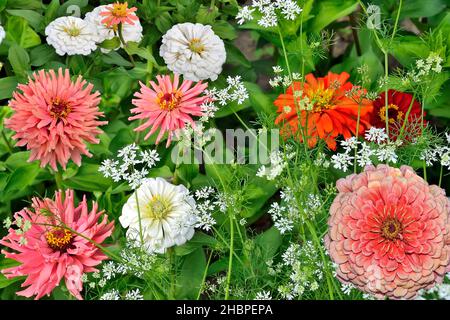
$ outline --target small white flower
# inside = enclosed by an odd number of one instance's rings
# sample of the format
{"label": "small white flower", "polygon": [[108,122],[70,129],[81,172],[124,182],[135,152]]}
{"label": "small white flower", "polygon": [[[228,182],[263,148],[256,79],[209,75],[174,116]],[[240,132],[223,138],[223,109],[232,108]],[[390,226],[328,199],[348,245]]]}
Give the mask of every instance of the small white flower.
{"label": "small white flower", "polygon": [[[103,23],[101,22],[105,17],[99,14],[108,10],[105,9],[110,5],[102,5],[95,8],[90,12],[86,13],[84,20],[90,24],[95,28],[97,35],[97,41],[100,43],[106,40],[109,40],[119,35],[114,31],[114,27],[108,27]],[[122,24],[122,34],[124,42],[140,42],[143,37],[143,29],[141,25],[140,20],[133,20],[134,24],[132,25],[128,23]],[[102,52],[108,52],[111,50],[103,49],[102,47]],[[124,47],[122,43],[120,43],[120,47]],[[136,15],[133,11],[132,15]]]}
{"label": "small white flower", "polygon": [[270,291],[261,291],[259,292],[255,295],[254,301],[255,300],[272,300],[272,297]]}
{"label": "small white flower", "polygon": [[[142,235],[144,248],[149,252],[154,252],[163,253],[166,249],[175,245],[181,245],[192,238],[194,234],[194,227],[197,222],[197,218],[194,212],[196,208],[196,204],[193,198],[189,194],[189,190],[182,185],[174,185],[161,178],[151,178],[143,181],[142,185],[131,195],[122,210],[122,214],[119,218],[120,223],[124,228],[128,228],[126,235],[131,240],[139,242]],[[139,211],[141,219],[139,224]],[[141,222],[142,231],[139,226]]]}
{"label": "small white flower", "polygon": [[93,25],[79,18],[71,16],[60,17],[51,22],[45,29],[45,32],[47,43],[55,48],[57,54],[62,56],[66,54],[69,55],[87,55],[96,50],[97,46],[96,43],[98,38],[97,33]]}
{"label": "small white flower", "polygon": [[377,150],[376,153],[377,156],[379,161],[382,162],[386,161],[388,162],[397,163],[398,157],[396,153],[396,149],[395,145],[389,144],[388,145],[384,145]]}
{"label": "small white flower", "polygon": [[185,79],[195,81],[204,80],[210,78],[213,82],[222,71],[222,66],[225,62],[226,58],[226,53],[223,41],[213,32],[211,26],[207,25],[188,23],[174,25],[162,38],[162,44],[160,48],[160,54],[163,58],[169,70],[183,75]]}
{"label": "small white flower", "polygon": [[118,291],[119,290],[113,289],[112,290],[103,294],[100,298],[100,300],[120,300],[120,295]]}
{"label": "small white flower", "polygon": [[352,150],[356,149],[359,143],[359,141],[355,138],[357,137],[351,137],[351,138],[344,140],[346,141],[341,141],[341,146],[343,146],[346,152],[348,152]]}
{"label": "small white flower", "polygon": [[255,10],[256,9],[252,9],[248,6],[244,6],[244,7],[239,8],[239,11],[237,15],[236,14],[237,23],[241,25],[244,23],[244,22],[253,20],[253,15],[252,15]]}
{"label": "small white flower", "polygon": [[6,33],[3,27],[3,26],[0,25],[0,45],[6,36]]}
{"label": "small white flower", "polygon": [[277,66],[279,65],[271,67],[273,68],[273,72],[276,73],[281,73],[283,72],[283,68],[282,70],[281,66]]}
{"label": "small white flower", "polygon": [[331,161],[333,165],[334,168],[337,169],[341,170],[345,173],[352,164],[352,160],[355,159],[347,153],[339,153],[332,156]]}
{"label": "small white flower", "polygon": [[381,128],[371,127],[370,129],[366,131],[365,138],[369,141],[374,142],[378,144],[380,144],[385,141],[386,141],[388,137],[386,133],[385,132],[385,128]]}
{"label": "small white flower", "polygon": [[144,300],[142,295],[139,289],[134,289],[136,290],[132,290],[126,293],[125,298],[125,300]]}

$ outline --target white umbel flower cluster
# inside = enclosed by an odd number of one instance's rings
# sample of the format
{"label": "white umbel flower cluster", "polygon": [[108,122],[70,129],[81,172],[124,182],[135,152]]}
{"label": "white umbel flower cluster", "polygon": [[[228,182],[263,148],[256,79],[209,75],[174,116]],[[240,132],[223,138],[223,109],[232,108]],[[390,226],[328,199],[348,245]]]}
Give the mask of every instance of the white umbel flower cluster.
{"label": "white umbel flower cluster", "polygon": [[160,54],[163,58],[169,69],[175,73],[182,74],[185,79],[195,81],[204,80],[209,78],[213,81],[217,79],[222,70],[222,66],[225,62],[226,58],[226,53],[223,41],[213,32],[211,26],[207,25],[188,23],[174,25],[163,37],[160,49]]}
{"label": "white umbel flower cluster", "polygon": [[2,43],[6,35],[4,28],[0,25],[0,44]]}
{"label": "white umbel flower cluster", "polygon": [[57,54],[62,56],[66,54],[69,55],[88,55],[97,48],[96,41],[97,43],[97,33],[94,26],[80,18],[70,16],[57,18],[46,27],[45,32],[47,43],[55,48]]}
{"label": "white umbel flower cluster", "polygon": [[[104,23],[100,22],[105,18],[99,14],[102,12],[105,12],[108,5],[102,5],[97,7],[93,10],[87,13],[84,20],[94,26],[96,30],[98,38],[98,42],[100,43],[106,40],[109,40],[113,38],[117,35],[112,27],[107,27]],[[122,25],[122,34],[124,42],[140,42],[143,37],[143,29],[139,20],[135,20],[133,25],[126,23]],[[109,52],[110,50],[105,49],[101,48],[103,52]],[[122,42],[119,47],[123,47]],[[131,13],[134,15],[136,13]]]}
{"label": "white umbel flower cluster", "polygon": [[[142,184],[129,198],[122,210],[122,214],[119,219],[120,223],[124,228],[128,228],[127,233],[127,238],[134,241],[140,241],[142,235],[143,246],[147,252],[165,253],[166,249],[175,245],[182,245],[193,237],[197,218],[195,212],[196,204],[194,200],[189,194],[189,190],[182,185],[174,185],[161,178],[150,178],[145,180]],[[141,218],[139,222],[139,212]]]}

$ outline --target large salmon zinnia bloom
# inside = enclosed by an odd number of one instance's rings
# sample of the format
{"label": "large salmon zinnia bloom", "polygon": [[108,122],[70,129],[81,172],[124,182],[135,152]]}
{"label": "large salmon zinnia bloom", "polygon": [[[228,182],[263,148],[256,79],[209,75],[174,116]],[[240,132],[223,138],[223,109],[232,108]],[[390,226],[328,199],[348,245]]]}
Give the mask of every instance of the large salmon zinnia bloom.
{"label": "large salmon zinnia bloom", "polygon": [[128,8],[128,2],[122,3],[117,2],[106,7],[106,11],[101,12],[100,15],[106,17],[100,22],[109,27],[115,27],[120,24],[127,24],[134,25],[134,21],[136,21],[139,19],[134,12],[137,11],[137,7]]}
{"label": "large salmon zinnia bloom", "polygon": [[57,162],[65,169],[70,158],[78,165],[81,165],[81,155],[92,156],[86,148],[85,142],[96,144],[100,141],[95,137],[102,132],[98,127],[107,123],[107,121],[98,121],[98,117],[104,114],[97,109],[100,101],[99,92],[91,93],[93,85],[88,83],[79,76],[75,83],[71,81],[68,69],[64,73],[60,67],[57,75],[52,69],[48,72],[41,70],[34,74],[27,84],[21,84],[17,87],[21,92],[15,91],[9,105],[14,112],[11,118],[5,120],[6,127],[16,132],[13,138],[18,141],[16,146],[26,146],[31,152],[29,161],[40,160],[41,168],[49,164],[57,172]]}
{"label": "large salmon zinnia bloom", "polygon": [[[346,140],[356,134],[357,129],[358,107],[358,97],[347,97],[345,92],[349,92],[353,87],[352,83],[348,82],[349,74],[345,72],[340,74],[336,74],[329,72],[327,76],[317,78],[310,74],[305,76],[306,83],[299,82],[295,82],[287,89],[286,94],[282,94],[275,100],[274,104],[278,107],[277,111],[279,115],[274,123],[282,125],[282,135],[292,135],[301,140],[306,127],[307,142],[311,148],[317,144],[318,139],[325,140],[329,148],[335,150],[337,145],[335,140],[338,135],[343,135]],[[360,112],[360,119],[359,134],[362,135],[365,129],[370,127],[368,114],[372,111],[372,105],[370,101],[362,98]],[[305,98],[310,101],[311,110],[306,110],[303,101]]]}
{"label": "large salmon zinnia bloom", "polygon": [[[82,282],[81,277],[84,273],[98,271],[95,267],[108,257],[91,242],[87,238],[100,245],[112,233],[114,226],[113,222],[108,223],[103,211],[98,211],[95,201],[89,213],[86,197],[78,206],[74,206],[74,194],[73,190],[67,190],[64,198],[62,192],[56,192],[55,200],[47,198],[43,199],[33,198],[31,209],[25,208],[15,214],[16,220],[20,218],[23,225],[28,221],[32,226],[22,234],[18,233],[16,229],[10,228],[7,235],[0,241],[1,244],[13,250],[13,252],[2,250],[6,257],[18,261],[22,265],[2,270],[3,274],[9,278],[20,276],[28,276],[21,286],[27,288],[16,293],[21,296],[40,298],[51,293],[54,288],[59,285],[63,277],[68,291],[77,298],[81,300]],[[69,228],[77,233],[70,232]],[[98,219],[103,215],[102,221]]]}
{"label": "large salmon zinnia bloom", "polygon": [[207,87],[207,83],[198,82],[192,87],[193,81],[184,80],[179,87],[179,75],[175,74],[172,82],[170,75],[156,76],[158,84],[150,80],[151,89],[140,82],[141,90],[133,95],[138,98],[132,100],[132,104],[137,107],[130,110],[135,116],[129,117],[129,120],[141,119],[146,121],[142,125],[138,126],[134,131],[142,131],[151,127],[144,139],[148,139],[151,135],[159,129],[159,133],[156,140],[157,145],[167,131],[168,135],[166,146],[170,145],[173,135],[177,130],[185,127],[186,123],[190,123],[195,126],[192,116],[203,116],[202,104],[210,99],[208,96],[202,94]]}
{"label": "large salmon zinnia bloom", "polygon": [[364,172],[357,175],[353,174],[337,182],[338,194],[330,208],[329,231],[324,240],[331,258],[337,265],[337,277],[344,283],[352,283],[364,292],[371,294],[378,298],[407,299],[414,298],[420,289],[429,289],[442,282],[445,275],[449,270],[450,252],[450,202],[446,196],[444,190],[434,185],[430,185],[413,171],[411,167],[392,168],[386,165],[379,165],[378,167],[368,166]]}

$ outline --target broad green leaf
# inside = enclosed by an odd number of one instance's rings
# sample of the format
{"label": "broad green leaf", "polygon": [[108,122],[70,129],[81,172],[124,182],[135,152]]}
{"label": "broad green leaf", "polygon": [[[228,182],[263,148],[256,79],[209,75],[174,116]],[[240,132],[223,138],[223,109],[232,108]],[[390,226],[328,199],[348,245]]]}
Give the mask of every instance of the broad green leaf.
{"label": "broad green leaf", "polygon": [[44,17],[39,13],[35,11],[31,10],[6,10],[10,15],[15,16],[22,17],[28,21],[29,25],[35,29],[36,30],[40,30],[42,22]]}
{"label": "broad green leaf", "polygon": [[104,63],[111,64],[119,66],[128,67],[132,67],[132,66],[131,62],[130,62],[124,58],[118,53],[114,51],[112,51],[106,54],[102,54],[102,60]]}
{"label": "broad green leaf", "polygon": [[13,92],[16,88],[18,83],[18,81],[17,77],[5,77],[0,79],[0,100],[7,99],[11,98]]}
{"label": "broad green leaf", "polygon": [[55,52],[54,48],[46,44],[42,44],[35,47],[30,50],[30,62],[32,66],[37,67],[43,66],[45,64],[52,60],[57,59],[58,56]]}
{"label": "broad green leaf", "polygon": [[176,295],[177,299],[196,299],[201,286],[206,266],[206,259],[202,248],[199,248],[186,256],[183,264],[178,278],[177,285]]}
{"label": "broad green leaf", "polygon": [[429,53],[429,49],[426,43],[421,39],[415,36],[403,36],[395,39],[395,40],[392,44],[390,52],[402,65],[407,67],[414,63],[418,58],[426,58]]}
{"label": "broad green leaf", "polygon": [[34,163],[17,168],[11,175],[3,191],[6,196],[8,196],[15,192],[23,189],[33,183],[39,172],[39,165],[36,161]]}
{"label": "broad green leaf", "polygon": [[108,39],[103,41],[103,42],[99,44],[100,47],[104,49],[113,50],[119,47],[120,45],[120,39],[117,37],[113,37],[112,39]]}
{"label": "broad green leaf", "polygon": [[228,40],[233,40],[237,38],[237,33],[233,26],[229,23],[225,21],[221,20],[220,21],[216,21],[212,26],[213,31],[217,34],[220,38]]}
{"label": "broad green leaf", "polygon": [[28,48],[33,47],[40,44],[41,40],[38,34],[29,26],[27,21],[24,18],[16,16],[9,16],[6,26],[6,39],[11,42],[17,44],[23,48]]}
{"label": "broad green leaf", "polygon": [[249,97],[251,106],[253,107],[255,111],[270,114],[276,110],[273,104],[273,102],[266,93],[261,90],[261,87],[256,84],[248,82],[244,82],[244,84],[247,89],[249,93]]}
{"label": "broad green leaf", "polygon": [[84,163],[79,169],[76,175],[66,180],[62,180],[65,187],[83,191],[91,192],[96,191],[106,191],[113,183],[111,179],[105,178],[98,170],[100,165]]}
{"label": "broad green leaf", "polygon": [[317,2],[312,12],[316,16],[310,21],[311,25],[311,31],[315,32],[319,32],[327,26],[336,20],[340,18],[348,15],[354,11],[358,5],[358,2],[355,0],[343,0],[339,1],[333,0],[322,0]]}
{"label": "broad green leaf", "polygon": [[261,247],[267,255],[268,258],[272,258],[276,253],[282,242],[282,237],[279,231],[274,227],[272,227],[256,237],[255,239],[255,243]]}
{"label": "broad green leaf", "polygon": [[8,59],[16,75],[22,79],[26,79],[27,71],[30,70],[30,58],[26,50],[16,44],[14,44],[9,48],[8,55]]}
{"label": "broad green leaf", "polygon": [[[425,1],[421,0],[406,0],[408,1],[403,1],[403,5],[400,12],[400,19],[405,18],[411,18],[428,17],[433,16],[440,13],[445,9],[448,4],[447,0],[429,0]],[[398,8],[391,14],[396,17]]]}
{"label": "broad green leaf", "polygon": [[181,256],[187,255],[203,246],[207,246],[211,248],[214,248],[217,244],[218,243],[217,239],[202,232],[196,232],[192,239],[180,246],[175,246],[175,251],[176,255]]}

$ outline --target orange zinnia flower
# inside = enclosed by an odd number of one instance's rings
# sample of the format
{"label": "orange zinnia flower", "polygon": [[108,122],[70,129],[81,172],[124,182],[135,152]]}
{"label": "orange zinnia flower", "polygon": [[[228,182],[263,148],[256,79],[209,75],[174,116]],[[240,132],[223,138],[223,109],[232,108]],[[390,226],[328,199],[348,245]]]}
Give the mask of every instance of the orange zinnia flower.
{"label": "orange zinnia flower", "polygon": [[127,23],[134,26],[134,21],[138,20],[138,18],[134,12],[137,11],[137,7],[128,8],[128,2],[122,3],[117,2],[107,7],[106,6],[107,11],[101,12],[100,15],[106,17],[100,22],[107,25],[105,26],[109,27],[113,27],[119,25],[120,23],[124,24]]}
{"label": "orange zinnia flower", "polygon": [[[370,127],[369,121],[369,115],[373,108],[371,100],[361,99],[352,92],[352,97],[347,97],[346,93],[354,87],[352,83],[348,82],[349,74],[345,72],[338,74],[329,72],[327,76],[318,78],[311,74],[305,76],[306,82],[294,82],[287,90],[286,94],[281,94],[274,102],[279,115],[274,123],[282,125],[282,135],[295,136],[302,141],[305,134],[309,146],[314,147],[319,139],[324,140],[330,149],[335,150],[336,146],[335,138],[339,135],[343,135],[346,140],[356,134],[356,130],[358,114],[358,100],[361,104],[360,113],[360,125],[358,129],[359,135],[363,134],[365,129]],[[359,95],[365,91],[358,89]]]}

